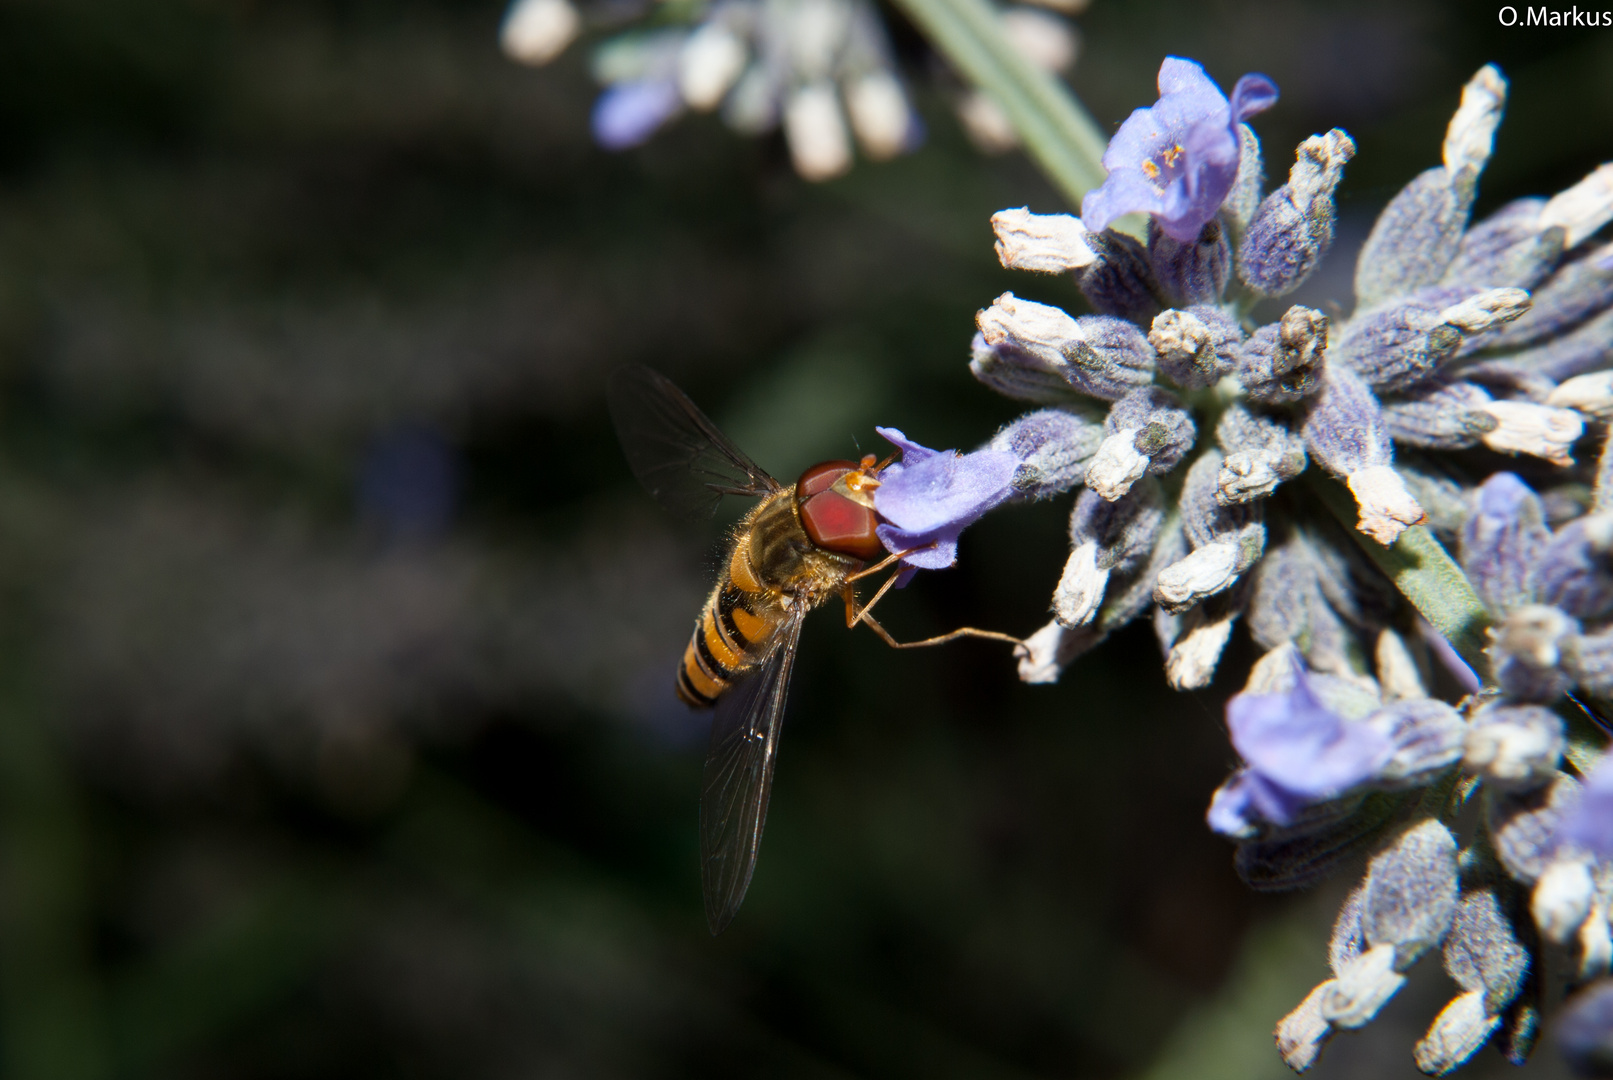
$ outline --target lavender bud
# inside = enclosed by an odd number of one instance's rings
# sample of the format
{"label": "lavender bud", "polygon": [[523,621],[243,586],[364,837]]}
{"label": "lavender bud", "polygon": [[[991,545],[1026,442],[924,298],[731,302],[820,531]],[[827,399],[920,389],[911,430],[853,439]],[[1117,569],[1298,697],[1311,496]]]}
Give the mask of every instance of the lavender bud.
{"label": "lavender bud", "polygon": [[1578,183],[1553,197],[1541,210],[1539,224],[1541,229],[1562,228],[1565,232],[1565,248],[1573,248],[1613,219],[1613,162],[1600,166]]}
{"label": "lavender bud", "polygon": [[1236,322],[1214,306],[1200,306],[1185,311],[1176,309],[1167,310],[1154,319],[1149,335],[1149,341],[1156,351],[1159,369],[1180,387],[1191,389],[1211,386],[1235,369],[1244,334]]}
{"label": "lavender bud", "polygon": [[1605,1077],[1613,1073],[1613,980],[1604,979],[1580,991],[1571,998],[1556,1023],[1556,1040],[1561,1053],[1575,1072],[1582,1076]]}
{"label": "lavender bud", "polygon": [[1089,266],[1098,258],[1087,241],[1088,233],[1080,218],[1066,214],[1043,215],[1030,213],[1027,207],[1000,211],[992,216],[991,223],[996,236],[996,251],[1003,268],[1049,273],[1060,273]]}
{"label": "lavender bud", "polygon": [[1414,1046],[1414,1060],[1419,1070],[1430,1076],[1443,1076],[1463,1064],[1489,1040],[1501,1023],[1501,1015],[1486,1013],[1483,991],[1470,991],[1455,998],[1438,1014],[1426,1035]]}
{"label": "lavender bud", "polygon": [[1218,442],[1227,456],[1218,477],[1217,499],[1224,505],[1248,501],[1268,495],[1281,483],[1300,474],[1307,465],[1303,439],[1282,422],[1271,417],[1252,412],[1240,402],[1233,402],[1223,413],[1216,430]]}
{"label": "lavender bud", "polygon": [[1028,637],[1015,650],[1019,676],[1023,682],[1035,685],[1055,683],[1066,666],[1102,642],[1107,636],[1108,631],[1098,626],[1065,627],[1056,622],[1051,622]]}
{"label": "lavender bud", "polygon": [[1320,311],[1295,305],[1288,310],[1278,322],[1261,327],[1243,345],[1239,352],[1236,373],[1250,401],[1268,405],[1289,404],[1309,396],[1318,390],[1328,341],[1328,319]]}
{"label": "lavender bud", "polygon": [[1371,1020],[1383,1006],[1405,983],[1405,977],[1395,970],[1396,949],[1392,944],[1372,947],[1343,966],[1319,1001],[1318,1012],[1323,1019],[1340,1028],[1351,1029],[1362,1026]]}
{"label": "lavender bud", "polygon": [[1087,241],[1097,256],[1097,260],[1082,271],[1079,287],[1095,311],[1142,324],[1148,323],[1162,308],[1157,298],[1158,288],[1153,279],[1145,250],[1134,238],[1107,229],[1101,233],[1087,233]]}
{"label": "lavender bud", "polygon": [[1405,528],[1422,523],[1426,514],[1388,463],[1392,454],[1387,428],[1376,399],[1359,375],[1346,368],[1329,368],[1322,392],[1312,404],[1302,429],[1311,454],[1330,472],[1344,477],[1358,504],[1360,516],[1357,528],[1382,544],[1391,544]]}
{"label": "lavender bud", "polygon": [[1488,159],[1505,98],[1506,84],[1493,66],[1485,66],[1465,85],[1461,103],[1448,126],[1443,151],[1444,165],[1421,174],[1402,190],[1381,213],[1358,258],[1355,282],[1359,308],[1365,309],[1439,280],[1455,253],[1470,212],[1478,175]]}
{"label": "lavender bud", "polygon": [[1559,669],[1561,643],[1579,631],[1578,623],[1554,607],[1530,604],[1512,610],[1489,631],[1491,643],[1487,651],[1496,680],[1506,698],[1513,701],[1552,702],[1567,689],[1567,677]]}
{"label": "lavender bud", "polygon": [[1239,277],[1257,294],[1274,297],[1289,294],[1310,274],[1332,242],[1335,215],[1332,195],[1342,177],[1343,166],[1355,155],[1355,144],[1342,130],[1334,129],[1325,135],[1311,137],[1300,145],[1287,183],[1262,201],[1238,250]]}
{"label": "lavender bud", "polygon": [[1565,639],[1561,644],[1563,666],[1576,684],[1592,693],[1605,696],[1613,695],[1613,631],[1594,634],[1574,636]]}
{"label": "lavender bud", "polygon": [[1258,560],[1264,548],[1265,529],[1249,505],[1222,507],[1215,497],[1223,458],[1219,451],[1210,449],[1196,460],[1184,481],[1180,503],[1184,531],[1193,549],[1190,554],[1159,571],[1154,592],[1154,601],[1171,613],[1183,612],[1201,600],[1232,585],[1239,575]]}
{"label": "lavender bud", "polygon": [[1482,709],[1473,720],[1467,733],[1463,765],[1468,771],[1482,775],[1486,783],[1498,790],[1513,791],[1525,790],[1543,785],[1555,775],[1565,744],[1563,720],[1550,710],[1539,706],[1492,706]]}
{"label": "lavender bud", "polygon": [[1494,133],[1500,122],[1505,103],[1507,85],[1498,68],[1493,65],[1484,65],[1464,87],[1458,109],[1449,123],[1442,149],[1442,161],[1452,176],[1475,175],[1482,171],[1492,151]]}
{"label": "lavender bud", "polygon": [[1613,419],[1613,370],[1605,370],[1566,379],[1546,396],[1544,403],[1549,406],[1571,409],[1590,419],[1606,422]]}
{"label": "lavender bud", "polygon": [[1196,435],[1196,428],[1190,412],[1182,407],[1174,395],[1156,386],[1133,390],[1115,403],[1105,422],[1106,436],[1088,468],[1086,482],[1090,488],[1111,501],[1120,497],[1146,473],[1162,474],[1174,468],[1192,445]]}
{"label": "lavender bud", "polygon": [[1542,229],[1538,221],[1546,200],[1531,198],[1516,200],[1467,230],[1452,262],[1442,280],[1442,285],[1503,286],[1532,289],[1549,275],[1565,250],[1563,229],[1559,227]]}
{"label": "lavender bud", "polygon": [[1185,243],[1168,236],[1151,217],[1148,232],[1148,258],[1162,297],[1173,307],[1216,304],[1223,296],[1231,265],[1231,250],[1220,222],[1214,218],[1204,225],[1193,242]]}
{"label": "lavender bud", "polygon": [[1257,566],[1249,608],[1248,625],[1252,638],[1264,648],[1277,650],[1286,645],[1300,650],[1312,670],[1342,674],[1351,671],[1350,644],[1345,628],[1319,588],[1319,564],[1308,542],[1297,536],[1263,557]]}
{"label": "lavender bud", "polygon": [[1364,311],[1438,281],[1453,257],[1467,221],[1473,195],[1472,183],[1455,182],[1445,168],[1437,167],[1420,174],[1389,202],[1378,218],[1357,259],[1355,285],[1358,307]]}
{"label": "lavender bud", "polygon": [[1461,533],[1460,560],[1477,593],[1493,613],[1501,614],[1534,600],[1531,577],[1551,538],[1544,524],[1542,503],[1514,473],[1496,473],[1479,487],[1474,512]]}
{"label": "lavender bud", "polygon": [[1423,447],[1448,450],[1466,448],[1477,444],[1482,436],[1498,426],[1500,422],[1482,408],[1493,400],[1486,391],[1472,383],[1436,381],[1414,388],[1407,396],[1382,403],[1383,415],[1392,441]]}
{"label": "lavender bud", "polygon": [[1064,626],[1076,626],[1089,622],[1097,612],[1111,573],[1129,574],[1137,569],[1153,548],[1166,518],[1162,495],[1156,483],[1149,482],[1136,487],[1120,500],[1109,502],[1090,490],[1081,493],[1070,519],[1072,551],[1054,595],[1053,604],[1057,622]]}
{"label": "lavender bud", "polygon": [[1547,865],[1537,881],[1531,897],[1531,912],[1543,937],[1557,944],[1565,944],[1582,926],[1591,913],[1596,893],[1596,887],[1589,860],[1579,857],[1557,858]]}
{"label": "lavender bud", "polygon": [[1506,453],[1522,453],[1542,458],[1558,466],[1567,467],[1574,463],[1568,449],[1584,434],[1584,419],[1572,410],[1524,401],[1494,401],[1483,407],[1484,411],[1497,421],[1496,426],[1482,436],[1483,442],[1492,449]]}
{"label": "lavender bud", "polygon": [[1558,268],[1544,284],[1532,291],[1533,304],[1530,310],[1514,322],[1479,338],[1472,344],[1488,348],[1510,348],[1529,344],[1559,335],[1613,304],[1613,245],[1604,245],[1599,248],[1584,250]]}
{"label": "lavender bud", "polygon": [[1371,714],[1367,721],[1381,728],[1389,737],[1394,748],[1392,756],[1374,778],[1377,783],[1390,787],[1417,787],[1427,784],[1433,776],[1463,758],[1467,728],[1460,716],[1449,704],[1432,699],[1397,701]]}
{"label": "lavender bud", "polygon": [[1444,968],[1462,990],[1479,992],[1485,1013],[1498,1015],[1521,991],[1530,966],[1530,952],[1518,939],[1511,919],[1503,907],[1493,887],[1485,887],[1463,893],[1443,948]]}
{"label": "lavender bud", "polygon": [[1061,493],[1081,483],[1089,463],[1102,439],[1103,428],[1096,419],[1066,409],[1046,409],[1023,415],[999,430],[987,444],[988,449],[1009,451],[1021,460],[1012,481],[1015,493],[1024,498],[1037,499]]}
{"label": "lavender bud", "polygon": [[1364,938],[1373,949],[1385,945],[1394,946],[1393,967],[1403,971],[1426,949],[1437,944],[1445,935],[1457,910],[1458,872],[1456,840],[1440,821],[1429,818],[1410,826],[1370,861],[1361,904],[1361,925]]}
{"label": "lavender bud", "polygon": [[1296,1073],[1305,1072],[1317,1062],[1324,1045],[1333,1032],[1333,1025],[1321,1015],[1321,1002],[1331,994],[1334,980],[1328,980],[1312,990],[1299,1006],[1281,1020],[1274,1033],[1276,1044],[1284,1063]]}
{"label": "lavender bud", "polygon": [[1516,317],[1528,308],[1528,294],[1516,289],[1492,289],[1447,306],[1416,299],[1383,306],[1350,321],[1333,351],[1338,358],[1358,371],[1375,390],[1400,390],[1425,381],[1456,354],[1465,333],[1475,333]]}
{"label": "lavender bud", "polygon": [[[1242,610],[1243,592],[1235,590],[1215,599],[1231,598],[1228,603],[1200,605],[1181,616],[1182,627],[1179,635],[1166,652],[1166,680],[1172,688],[1178,690],[1202,689],[1212,682],[1219,660],[1229,640],[1232,626]],[[1220,609],[1213,612],[1206,610],[1213,605]]]}
{"label": "lavender bud", "polygon": [[1005,341],[997,346],[988,345],[984,334],[977,332],[972,338],[970,369],[976,379],[996,392],[1012,399],[1038,404],[1062,404],[1082,400],[1063,373],[1069,368],[1061,357],[1056,361],[1050,360],[1045,353],[1035,353],[1020,349]]}
{"label": "lavender bud", "polygon": [[1500,791],[1490,805],[1487,824],[1492,845],[1501,864],[1513,878],[1527,885],[1534,884],[1556,857],[1557,845],[1555,835],[1565,814],[1579,799],[1580,783],[1559,771],[1544,785],[1525,791]]}
{"label": "lavender bud", "polygon": [[1059,308],[1020,299],[1005,292],[990,307],[979,312],[975,321],[987,345],[994,347],[1009,346],[1032,355],[1081,393],[1111,401],[1151,382],[1154,352],[1135,325],[1110,316],[1087,316],[1075,320]]}
{"label": "lavender bud", "polygon": [[1571,521],[1555,534],[1546,545],[1534,570],[1535,589],[1541,601],[1577,618],[1599,618],[1613,611],[1613,575],[1610,571],[1609,554],[1613,549],[1613,513],[1603,511]]}

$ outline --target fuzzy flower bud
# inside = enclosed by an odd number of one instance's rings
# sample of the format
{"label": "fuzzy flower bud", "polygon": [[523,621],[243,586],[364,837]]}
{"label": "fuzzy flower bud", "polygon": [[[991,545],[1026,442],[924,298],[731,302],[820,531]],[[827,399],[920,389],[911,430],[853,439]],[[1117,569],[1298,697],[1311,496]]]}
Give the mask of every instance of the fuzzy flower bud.
{"label": "fuzzy flower bud", "polygon": [[1118,498],[1146,473],[1162,474],[1174,468],[1193,443],[1197,431],[1191,416],[1169,392],[1154,386],[1131,391],[1115,403],[1105,423],[1106,436],[1093,459],[1086,476],[1086,485],[1111,502]]}
{"label": "fuzzy flower bud", "polygon": [[1541,229],[1560,227],[1565,231],[1564,248],[1573,248],[1613,219],[1613,162],[1599,167],[1577,184],[1553,197],[1541,211],[1539,221]]}
{"label": "fuzzy flower bud", "polygon": [[1303,439],[1278,420],[1251,411],[1240,403],[1232,403],[1223,413],[1216,430],[1217,439],[1227,456],[1218,475],[1217,500],[1225,506],[1267,496],[1281,483],[1302,473],[1307,463]]}
{"label": "fuzzy flower bud", "polygon": [[1499,473],[1490,477],[1479,489],[1474,513],[1461,531],[1460,561],[1476,592],[1493,614],[1503,614],[1535,599],[1531,578],[1550,540],[1540,500],[1514,473]]}
{"label": "fuzzy flower bud", "polygon": [[1463,764],[1468,771],[1481,774],[1487,783],[1500,790],[1524,790],[1544,784],[1554,776],[1565,745],[1564,721],[1555,713],[1541,706],[1490,706],[1481,711],[1473,720],[1467,734]]}
{"label": "fuzzy flower bud", "polygon": [[1556,465],[1566,467],[1574,463],[1568,449],[1584,434],[1584,420],[1575,410],[1523,401],[1494,401],[1482,406],[1482,410],[1498,422],[1496,426],[1482,435],[1482,441],[1492,449],[1502,452],[1527,454],[1544,459]]}
{"label": "fuzzy flower bud", "polygon": [[1187,310],[1171,309],[1154,318],[1148,337],[1157,354],[1159,369],[1177,385],[1189,389],[1212,386],[1235,368],[1243,334],[1235,321],[1214,306],[1199,306]]}
{"label": "fuzzy flower bud", "polygon": [[1494,134],[1501,120],[1507,94],[1507,83],[1495,65],[1485,65],[1470,80],[1463,89],[1460,103],[1448,126],[1442,149],[1442,157],[1446,170],[1453,175],[1481,172],[1492,152]]}
{"label": "fuzzy flower bud", "polygon": [[1580,991],[1571,998],[1556,1024],[1556,1039],[1559,1050],[1572,1068],[1581,1076],[1604,1077],[1613,1072],[1613,980],[1603,979]]}
{"label": "fuzzy flower bud", "polygon": [[1161,310],[1157,297],[1158,288],[1144,248],[1136,239],[1124,234],[1108,231],[1094,233],[1089,231],[1086,239],[1098,258],[1082,271],[1079,288],[1095,311],[1145,325]]}
{"label": "fuzzy flower bud", "polygon": [[1256,293],[1267,296],[1284,296],[1298,286],[1313,270],[1332,242],[1334,222],[1333,193],[1341,179],[1344,165],[1355,155],[1355,145],[1348,135],[1337,128],[1324,135],[1311,137],[1299,146],[1288,183],[1265,198],[1254,217],[1240,247],[1238,260],[1240,277]]}
{"label": "fuzzy flower bud", "polygon": [[1088,623],[1097,612],[1111,573],[1128,574],[1140,566],[1152,550],[1164,524],[1165,514],[1162,494],[1154,481],[1137,486],[1118,501],[1109,501],[1090,491],[1082,492],[1071,515],[1070,530],[1073,549],[1052,600],[1057,622],[1066,627]]}
{"label": "fuzzy flower bud", "polygon": [[1187,556],[1160,571],[1153,598],[1168,612],[1177,613],[1230,586],[1242,572],[1258,560],[1264,548],[1265,529],[1250,505],[1223,506],[1217,501],[1218,477],[1224,460],[1219,451],[1211,449],[1198,457],[1185,479],[1180,500],[1183,528],[1194,550]]}
{"label": "fuzzy flower bud", "polygon": [[992,306],[977,313],[977,324],[986,344],[994,348],[1007,346],[1031,356],[1082,394],[1113,401],[1130,391],[1150,384],[1153,366],[1153,350],[1137,327],[1122,319],[1106,316],[1088,316],[1076,320],[1059,308],[1017,298],[1010,292],[999,296]]}
{"label": "fuzzy flower bud", "polygon": [[1383,404],[1383,414],[1392,440],[1407,445],[1446,450],[1460,449],[1476,445],[1483,436],[1499,427],[1501,422],[1484,409],[1492,402],[1491,395],[1481,387],[1469,382],[1434,381],[1412,389],[1405,395]]}
{"label": "fuzzy flower bud", "polygon": [[1278,322],[1261,328],[1245,342],[1239,354],[1237,374],[1250,401],[1268,405],[1279,405],[1298,401],[1316,392],[1321,386],[1321,373],[1328,344],[1328,319],[1320,311],[1295,305],[1288,310]]}
{"label": "fuzzy flower bud", "polygon": [[1566,676],[1558,669],[1562,643],[1579,632],[1579,624],[1557,608],[1545,605],[1528,604],[1508,612],[1489,632],[1491,642],[1488,652],[1496,679],[1509,701],[1553,702],[1566,688]]}
{"label": "fuzzy flower bud", "polygon": [[1048,273],[1060,273],[1088,266],[1097,260],[1097,256],[1087,241],[1087,230],[1079,218],[1066,214],[1034,215],[1025,207],[1000,211],[992,216],[991,223],[996,236],[996,252],[1003,268]]}
{"label": "fuzzy flower bud", "polygon": [[1547,544],[1534,571],[1534,584],[1541,602],[1578,619],[1599,618],[1613,612],[1613,567],[1608,556],[1613,550],[1613,513],[1603,511],[1575,519],[1558,530]]}
{"label": "fuzzy flower bud", "polygon": [[1536,883],[1531,898],[1531,912],[1542,935],[1554,943],[1565,944],[1581,927],[1591,912],[1596,890],[1589,861],[1583,858],[1570,857],[1558,859],[1549,864]]}

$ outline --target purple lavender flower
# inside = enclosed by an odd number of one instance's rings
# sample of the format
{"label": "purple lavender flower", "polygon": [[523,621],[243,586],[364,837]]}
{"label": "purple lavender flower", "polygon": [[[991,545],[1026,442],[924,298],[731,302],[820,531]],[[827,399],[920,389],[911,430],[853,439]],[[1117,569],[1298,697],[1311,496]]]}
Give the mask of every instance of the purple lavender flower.
{"label": "purple lavender flower", "polygon": [[1613,979],[1603,978],[1571,997],[1567,1008],[1558,1021],[1556,1036],[1559,1048],[1575,1072],[1583,1076],[1606,1076],[1613,1071]]}
{"label": "purple lavender flower", "polygon": [[1613,755],[1609,755],[1585,777],[1579,800],[1572,810],[1565,816],[1556,834],[1557,842],[1572,844],[1604,858],[1613,857]]}
{"label": "purple lavender flower", "polygon": [[642,144],[679,111],[682,103],[677,85],[669,79],[648,79],[618,83],[608,87],[596,101],[592,112],[591,125],[595,141],[608,150],[625,150]]}
{"label": "purple lavender flower", "polygon": [[957,538],[963,529],[1015,494],[1013,482],[1021,461],[1017,454],[1004,450],[984,449],[967,454],[933,450],[908,440],[900,430],[877,427],[879,434],[902,451],[902,459],[883,470],[881,484],[874,492],[875,510],[887,522],[876,527],[879,539],[892,554],[922,547],[901,560],[909,574],[898,583],[904,585],[914,569],[945,569],[955,563]]}
{"label": "purple lavender flower", "polygon": [[1279,825],[1289,824],[1304,807],[1333,798],[1373,778],[1391,758],[1395,747],[1387,734],[1374,725],[1348,721],[1327,707],[1317,695],[1311,677],[1304,669],[1296,666],[1296,681],[1291,691],[1265,694],[1242,693],[1233,697],[1227,705],[1227,722],[1233,744],[1247,766],[1217,793],[1208,816],[1210,827],[1223,834],[1237,835],[1248,830],[1252,816]]}
{"label": "purple lavender flower", "polygon": [[1275,104],[1278,88],[1264,75],[1247,74],[1237,82],[1230,102],[1196,62],[1167,56],[1158,73],[1159,100],[1152,107],[1135,110],[1111,140],[1101,161],[1109,173],[1103,184],[1084,198],[1082,218],[1089,231],[1100,232],[1121,215],[1136,211],[1149,212],[1167,235],[1184,244],[1195,241],[1204,225],[1213,219],[1237,177],[1240,158],[1239,123]]}

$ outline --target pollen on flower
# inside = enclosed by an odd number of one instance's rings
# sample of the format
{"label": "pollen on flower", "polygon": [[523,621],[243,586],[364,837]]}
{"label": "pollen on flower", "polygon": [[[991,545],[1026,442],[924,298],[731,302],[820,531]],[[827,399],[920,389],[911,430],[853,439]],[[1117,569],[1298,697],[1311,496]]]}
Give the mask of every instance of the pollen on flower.
{"label": "pollen on flower", "polygon": [[1141,166],[1143,173],[1151,180],[1157,180],[1161,173],[1160,168],[1151,160],[1145,160]]}

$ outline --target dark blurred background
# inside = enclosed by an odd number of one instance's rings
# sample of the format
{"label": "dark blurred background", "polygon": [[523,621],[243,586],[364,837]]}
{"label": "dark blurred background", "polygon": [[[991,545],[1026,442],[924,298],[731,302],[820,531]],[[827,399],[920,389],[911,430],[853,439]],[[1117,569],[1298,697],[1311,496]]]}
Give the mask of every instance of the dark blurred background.
{"label": "dark blurred background", "polygon": [[[930,82],[917,89],[930,137],[919,153],[818,187],[795,178],[780,140],[739,140],[708,117],[685,118],[625,156],[591,147],[585,49],[534,72],[497,53],[498,0],[0,0],[0,1067],[7,1077],[1281,1077],[1269,1030],[1325,972],[1325,930],[1345,883],[1283,898],[1248,893],[1201,815],[1232,760],[1218,717],[1252,657],[1238,637],[1213,692],[1171,694],[1146,625],[1119,634],[1049,687],[1019,686],[1005,648],[981,641],[900,654],[822,614],[808,626],[758,875],[734,926],[712,940],[700,909],[695,808],[707,720],[674,703],[670,677],[710,578],[720,529],[679,530],[632,484],[601,400],[606,373],[634,361],[668,372],[765,466],[788,478],[813,460],[880,448],[876,422],[938,447],[977,445],[1016,410],[972,382],[965,365],[973,312],[1003,290],[1073,305],[1073,289],[996,267],[987,217],[1004,206],[1066,209],[1025,159],[978,157]],[[1340,193],[1341,242],[1312,295],[1347,307],[1353,246],[1397,186],[1433,163],[1460,85],[1485,60],[1502,63],[1514,92],[1480,207],[1560,188],[1613,154],[1613,30],[1508,30],[1481,4],[1094,0],[1073,85],[1106,127],[1151,100],[1162,55],[1197,57],[1225,87],[1248,69],[1270,73],[1284,99],[1257,123],[1277,178],[1304,135],[1344,125],[1361,144]],[[971,623],[1025,634],[1040,625],[1065,552],[1065,502],[1000,511],[968,533],[957,569],[924,575],[880,613],[900,637]],[[1321,1077],[1413,1075],[1409,1048],[1453,989],[1431,957],[1378,1023],[1329,1047]],[[926,68],[917,36],[895,26],[909,65]],[[1475,1075],[1511,1069],[1486,1050]],[[1529,1075],[1560,1070],[1546,1047]]]}

